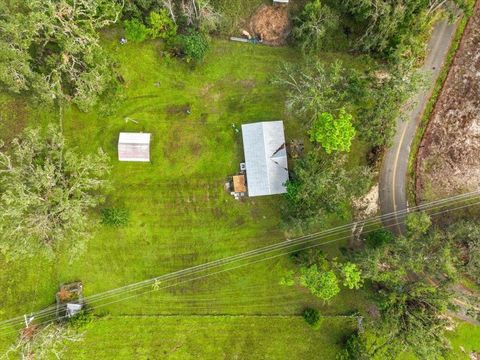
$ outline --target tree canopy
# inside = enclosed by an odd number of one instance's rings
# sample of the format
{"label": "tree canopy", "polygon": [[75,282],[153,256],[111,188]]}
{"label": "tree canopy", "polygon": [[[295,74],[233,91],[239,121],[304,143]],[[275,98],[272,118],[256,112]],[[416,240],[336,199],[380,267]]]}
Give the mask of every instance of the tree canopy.
{"label": "tree canopy", "polygon": [[456,278],[455,260],[452,255],[450,242],[441,231],[430,227],[430,220],[426,214],[410,214],[407,221],[408,232],[407,236],[399,236],[394,241],[379,242],[369,248],[355,254],[357,264],[366,280],[372,283],[376,293],[381,314],[381,321],[374,319],[368,325],[368,331],[371,336],[367,341],[366,351],[372,356],[380,352],[393,359],[399,354],[407,350],[412,352],[422,359],[438,359],[448,348],[448,342],[445,335],[446,319],[442,317],[451,299],[452,295],[447,285]]}
{"label": "tree canopy", "polygon": [[0,83],[7,89],[15,93],[26,92],[33,93],[37,98],[47,102],[62,101],[71,101],[85,111],[97,103],[99,97],[115,79],[111,61],[99,44],[98,30],[116,22],[122,8],[113,1],[107,0],[32,0],[24,3],[21,10],[13,11],[6,10],[0,17]]}
{"label": "tree canopy", "polygon": [[338,117],[336,119],[332,114],[325,112],[321,113],[313,122],[311,128],[308,132],[311,141],[321,144],[325,150],[329,155],[333,151],[341,151],[348,152],[353,138],[356,132],[352,124],[352,115],[348,114],[343,107],[339,113]]}
{"label": "tree canopy", "polygon": [[98,191],[108,184],[102,177],[109,172],[108,156],[99,149],[98,153],[84,156],[66,147],[64,138],[56,126],[50,125],[45,132],[35,129],[28,129],[7,148],[0,152],[0,251],[8,259],[35,255],[37,250],[52,251],[61,244],[67,245],[72,255],[81,250],[88,236],[88,230],[92,224],[87,211],[93,208],[103,199]]}
{"label": "tree canopy", "polygon": [[314,224],[318,224],[328,213],[334,213],[341,217],[346,215],[350,200],[365,193],[370,186],[372,173],[367,167],[359,166],[349,168],[345,167],[346,159],[345,155],[333,154],[327,156],[320,150],[312,150],[305,158],[298,161],[295,167],[293,176],[287,184],[287,204],[285,210],[286,221],[292,225],[296,225],[300,228],[305,228]]}
{"label": "tree canopy", "polygon": [[302,50],[305,53],[317,51],[322,49],[325,38],[339,27],[339,17],[331,8],[323,4],[321,0],[313,0],[308,2],[307,2],[301,14],[293,20],[294,26],[292,32],[293,38],[299,43]]}

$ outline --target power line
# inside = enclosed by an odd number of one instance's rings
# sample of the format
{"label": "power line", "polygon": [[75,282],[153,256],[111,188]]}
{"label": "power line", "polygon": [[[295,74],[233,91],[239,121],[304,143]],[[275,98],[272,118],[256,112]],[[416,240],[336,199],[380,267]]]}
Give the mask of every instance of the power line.
{"label": "power line", "polygon": [[[320,239],[345,230],[349,231],[353,223],[300,237],[290,241],[286,241],[232,256],[178,271],[163,275],[159,277],[128,285],[85,298],[85,300],[91,305],[102,300],[119,296],[125,293],[138,290],[146,286],[150,286],[159,281],[174,280],[190,274],[207,270],[211,268],[261,255],[267,251],[273,251],[312,241],[316,241]],[[448,203],[455,203],[472,197],[479,192],[473,192],[455,196],[448,198],[435,201],[411,208],[410,211],[415,210],[419,210],[432,209],[440,206],[444,206]],[[55,313],[56,307],[52,306],[35,313],[36,318],[51,316]],[[368,222],[372,223],[388,217],[408,212],[410,210],[403,210],[363,221],[364,224]],[[18,317],[0,323],[0,325],[7,324],[11,325],[16,321],[23,321],[23,317]]]}
{"label": "power line", "polygon": [[[110,290],[90,297],[86,297],[85,300],[92,308],[97,308],[112,304],[117,302],[126,300],[139,295],[137,294],[102,304],[93,306],[94,303],[120,296],[129,292],[140,290],[145,287],[154,285],[157,282],[162,282],[178,279],[217,267],[252,258],[269,253],[290,248],[294,246],[304,244],[324,238],[328,236],[337,235],[346,230],[350,231],[351,226],[356,223],[351,223],[345,225],[319,232],[299,237],[294,240],[289,240],[246,252],[174,272],[115,289]],[[370,225],[377,223],[381,220],[401,214],[405,215],[409,212],[414,211],[429,210],[450,205],[468,200],[474,200],[480,192],[477,191],[435,201],[418,206],[365,220],[359,222]],[[293,252],[291,251],[237,266],[177,283],[163,287],[165,288],[176,286],[184,282],[192,281],[219,273],[232,270],[237,268],[284,255]],[[0,331],[4,329],[13,327],[17,324],[23,323],[23,317],[19,317],[0,322]],[[37,320],[51,316],[55,313],[55,306],[51,306],[34,314]],[[347,237],[336,239],[306,247],[307,248],[325,245],[329,243],[336,242],[344,239],[350,237],[350,233]],[[443,213],[474,205],[478,202],[440,212]],[[162,287],[157,287],[149,291],[154,291],[162,289]],[[296,249],[292,251],[298,251],[301,249]],[[371,230],[363,233],[367,233],[374,230]],[[431,216],[440,214],[436,213]],[[393,226],[397,224],[389,224]]]}

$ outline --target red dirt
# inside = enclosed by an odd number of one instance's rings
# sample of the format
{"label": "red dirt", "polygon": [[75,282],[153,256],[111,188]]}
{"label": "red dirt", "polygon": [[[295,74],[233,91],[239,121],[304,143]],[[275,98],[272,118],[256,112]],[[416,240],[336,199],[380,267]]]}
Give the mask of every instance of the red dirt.
{"label": "red dirt", "polygon": [[421,143],[417,157],[416,170],[417,175],[416,186],[417,197],[419,202],[479,189],[480,185],[480,2],[477,2],[473,15],[470,20],[464,33],[458,50],[434,109],[429,123]]}
{"label": "red dirt", "polygon": [[285,44],[291,29],[291,24],[287,6],[283,5],[270,5],[262,4],[252,16],[248,24],[248,30],[251,34],[260,38],[265,44],[279,46]]}

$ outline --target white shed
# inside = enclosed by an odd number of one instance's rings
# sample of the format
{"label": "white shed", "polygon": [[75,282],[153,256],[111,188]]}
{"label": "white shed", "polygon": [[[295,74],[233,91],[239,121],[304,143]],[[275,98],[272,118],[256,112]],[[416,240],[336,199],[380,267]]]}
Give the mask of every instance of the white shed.
{"label": "white shed", "polygon": [[289,2],[289,0],[273,0],[273,3],[276,4],[276,3],[279,4],[288,4]]}
{"label": "white shed", "polygon": [[289,179],[287,157],[283,121],[270,121],[268,122],[261,122],[242,125],[242,132],[245,158],[248,195],[253,196],[271,195],[285,193],[286,189],[285,183]]}
{"label": "white shed", "polygon": [[130,133],[122,132],[119,137],[118,146],[118,157],[119,161],[147,162],[151,161],[150,160],[150,149],[151,133]]}

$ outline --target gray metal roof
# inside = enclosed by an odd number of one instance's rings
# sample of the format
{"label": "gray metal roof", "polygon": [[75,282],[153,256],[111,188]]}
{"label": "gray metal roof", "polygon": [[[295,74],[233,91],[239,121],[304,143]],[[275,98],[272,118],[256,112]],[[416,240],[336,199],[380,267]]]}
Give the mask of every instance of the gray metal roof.
{"label": "gray metal roof", "polygon": [[257,196],[279,194],[286,192],[285,184],[289,177],[288,172],[287,156],[285,142],[283,121],[270,121],[268,122],[261,122],[242,125],[242,130],[246,169],[248,192],[249,196]]}

